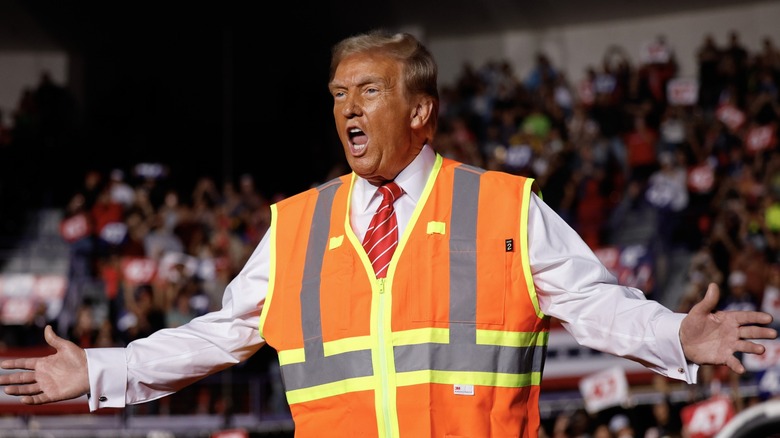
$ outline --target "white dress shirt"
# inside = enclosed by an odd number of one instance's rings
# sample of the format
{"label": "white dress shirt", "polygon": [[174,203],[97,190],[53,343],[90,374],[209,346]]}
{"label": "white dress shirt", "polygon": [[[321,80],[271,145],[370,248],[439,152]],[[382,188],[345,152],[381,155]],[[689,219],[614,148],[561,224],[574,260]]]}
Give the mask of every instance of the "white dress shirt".
{"label": "white dress shirt", "polygon": [[[583,345],[606,352],[635,359],[662,375],[692,383],[696,382],[697,365],[686,362],[678,335],[683,314],[673,312],[654,301],[646,299],[642,291],[620,285],[573,229],[537,196],[533,194],[529,210],[529,233],[530,265],[542,312],[563,321],[563,326]],[[91,394],[89,400],[90,410],[107,407],[117,407],[149,401],[168,395],[204,377],[247,359],[265,344],[258,331],[260,314],[267,291],[269,275],[269,238],[267,232],[241,271],[225,289],[221,310],[201,316],[180,327],[160,330],[148,337],[134,341],[125,348],[95,348],[86,350]],[[399,224],[399,235],[403,234],[435,161],[435,151],[427,145],[414,161],[394,179],[406,193],[394,204]],[[351,222],[358,237],[362,239],[381,197],[376,195],[376,187],[359,178],[354,185],[351,209]]]}

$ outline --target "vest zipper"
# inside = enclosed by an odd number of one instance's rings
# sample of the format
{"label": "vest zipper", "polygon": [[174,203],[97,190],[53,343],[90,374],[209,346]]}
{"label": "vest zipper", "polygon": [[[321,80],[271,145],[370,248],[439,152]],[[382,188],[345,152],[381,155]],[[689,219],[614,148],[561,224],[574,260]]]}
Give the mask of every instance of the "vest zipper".
{"label": "vest zipper", "polygon": [[385,277],[378,280],[379,301],[378,318],[378,331],[379,349],[381,376],[382,398],[382,410],[384,417],[385,432],[384,436],[388,438],[392,437],[392,429],[390,419],[390,411],[388,403],[389,387],[388,379],[387,360],[385,349],[384,315],[385,289]]}

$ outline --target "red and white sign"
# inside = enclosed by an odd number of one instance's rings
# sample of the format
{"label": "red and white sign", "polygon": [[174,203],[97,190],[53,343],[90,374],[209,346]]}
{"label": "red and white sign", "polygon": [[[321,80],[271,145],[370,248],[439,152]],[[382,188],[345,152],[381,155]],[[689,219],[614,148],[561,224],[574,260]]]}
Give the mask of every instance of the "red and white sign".
{"label": "red and white sign", "polygon": [[59,228],[60,234],[66,242],[71,243],[88,236],[91,232],[91,225],[86,213],[81,213],[65,219],[61,222]]}
{"label": "red and white sign", "polygon": [[680,415],[688,438],[710,438],[715,436],[731,419],[735,415],[735,411],[732,402],[728,397],[721,395],[716,395],[706,400],[683,407]]}
{"label": "red and white sign", "polygon": [[695,105],[698,100],[699,87],[698,80],[694,78],[671,78],[667,84],[667,99],[669,104],[683,106],[688,106]]}
{"label": "red and white sign", "polygon": [[596,413],[609,407],[622,405],[628,401],[628,385],[624,369],[620,367],[612,367],[600,372],[587,376],[580,380],[579,388],[585,402],[586,410],[590,413]]}
{"label": "red and white sign", "polygon": [[0,296],[13,297],[26,297],[32,295],[37,279],[35,275],[31,274],[9,274],[0,276]]}
{"label": "red and white sign", "polygon": [[11,297],[2,302],[2,307],[0,307],[0,321],[5,325],[24,325],[30,323],[35,314],[38,305],[38,301],[31,297],[19,296]]}
{"label": "red and white sign", "polygon": [[189,277],[195,274],[198,267],[199,260],[195,257],[185,253],[171,252],[166,252],[160,259],[157,269],[157,274],[158,280],[162,281],[179,282],[182,276]]}
{"label": "red and white sign", "polygon": [[61,300],[64,298],[67,285],[67,278],[63,275],[52,274],[54,275],[43,275],[37,276],[32,292],[35,296],[44,301]]}
{"label": "red and white sign", "polygon": [[746,117],[744,113],[737,107],[731,104],[724,104],[717,109],[716,114],[717,119],[726,125],[730,131],[735,132],[745,123]]}
{"label": "red and white sign", "polygon": [[714,189],[715,181],[715,173],[713,168],[707,163],[703,163],[691,168],[688,173],[687,184],[690,191],[694,193],[703,194],[710,193]]}
{"label": "red and white sign", "polygon": [[745,136],[745,142],[746,150],[750,153],[754,153],[774,148],[777,142],[775,125],[754,125],[756,126],[751,126]]}
{"label": "red and white sign", "polygon": [[157,271],[157,261],[146,258],[132,258],[128,257],[122,259],[121,263],[124,279],[132,285],[145,284],[151,283],[154,279]]}
{"label": "red and white sign", "polygon": [[650,64],[663,64],[669,62],[672,56],[672,52],[670,47],[663,41],[655,40],[645,44],[642,48],[640,55],[641,63]]}
{"label": "red and white sign", "polygon": [[48,275],[18,274],[0,275],[0,324],[17,325],[29,323],[34,314],[40,310],[40,306],[44,306],[48,318],[55,318],[61,309],[67,286],[67,280],[65,276],[56,274]]}

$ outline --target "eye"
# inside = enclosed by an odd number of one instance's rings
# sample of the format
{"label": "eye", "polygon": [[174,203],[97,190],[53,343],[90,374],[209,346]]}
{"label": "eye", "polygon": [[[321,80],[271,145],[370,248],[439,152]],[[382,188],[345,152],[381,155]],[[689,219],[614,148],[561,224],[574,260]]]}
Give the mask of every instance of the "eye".
{"label": "eye", "polygon": [[371,95],[379,93],[380,90],[376,87],[368,87],[365,89],[365,93]]}

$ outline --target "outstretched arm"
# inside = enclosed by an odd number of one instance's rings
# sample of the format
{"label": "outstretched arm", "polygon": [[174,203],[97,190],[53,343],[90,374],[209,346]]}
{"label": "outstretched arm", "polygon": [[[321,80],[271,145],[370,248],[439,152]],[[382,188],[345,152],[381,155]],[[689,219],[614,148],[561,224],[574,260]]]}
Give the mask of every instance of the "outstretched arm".
{"label": "outstretched arm", "polygon": [[737,353],[763,354],[765,350],[764,346],[752,340],[759,339],[776,339],[777,331],[771,328],[761,327],[772,322],[772,316],[766,313],[755,311],[714,311],[719,299],[719,287],[711,282],[703,299],[695,305],[682,321],[679,332],[681,344],[686,358],[692,362],[699,364],[726,365],[737,374],[745,373],[745,367],[735,355]]}
{"label": "outstretched arm", "polygon": [[44,333],[45,341],[57,351],[45,357],[8,359],[0,362],[0,368],[21,371],[0,375],[0,385],[5,386],[5,394],[20,396],[20,401],[25,404],[34,405],[54,402],[76,398],[89,392],[89,386],[86,354],[84,350],[73,343],[56,335],[50,326],[46,326]]}

